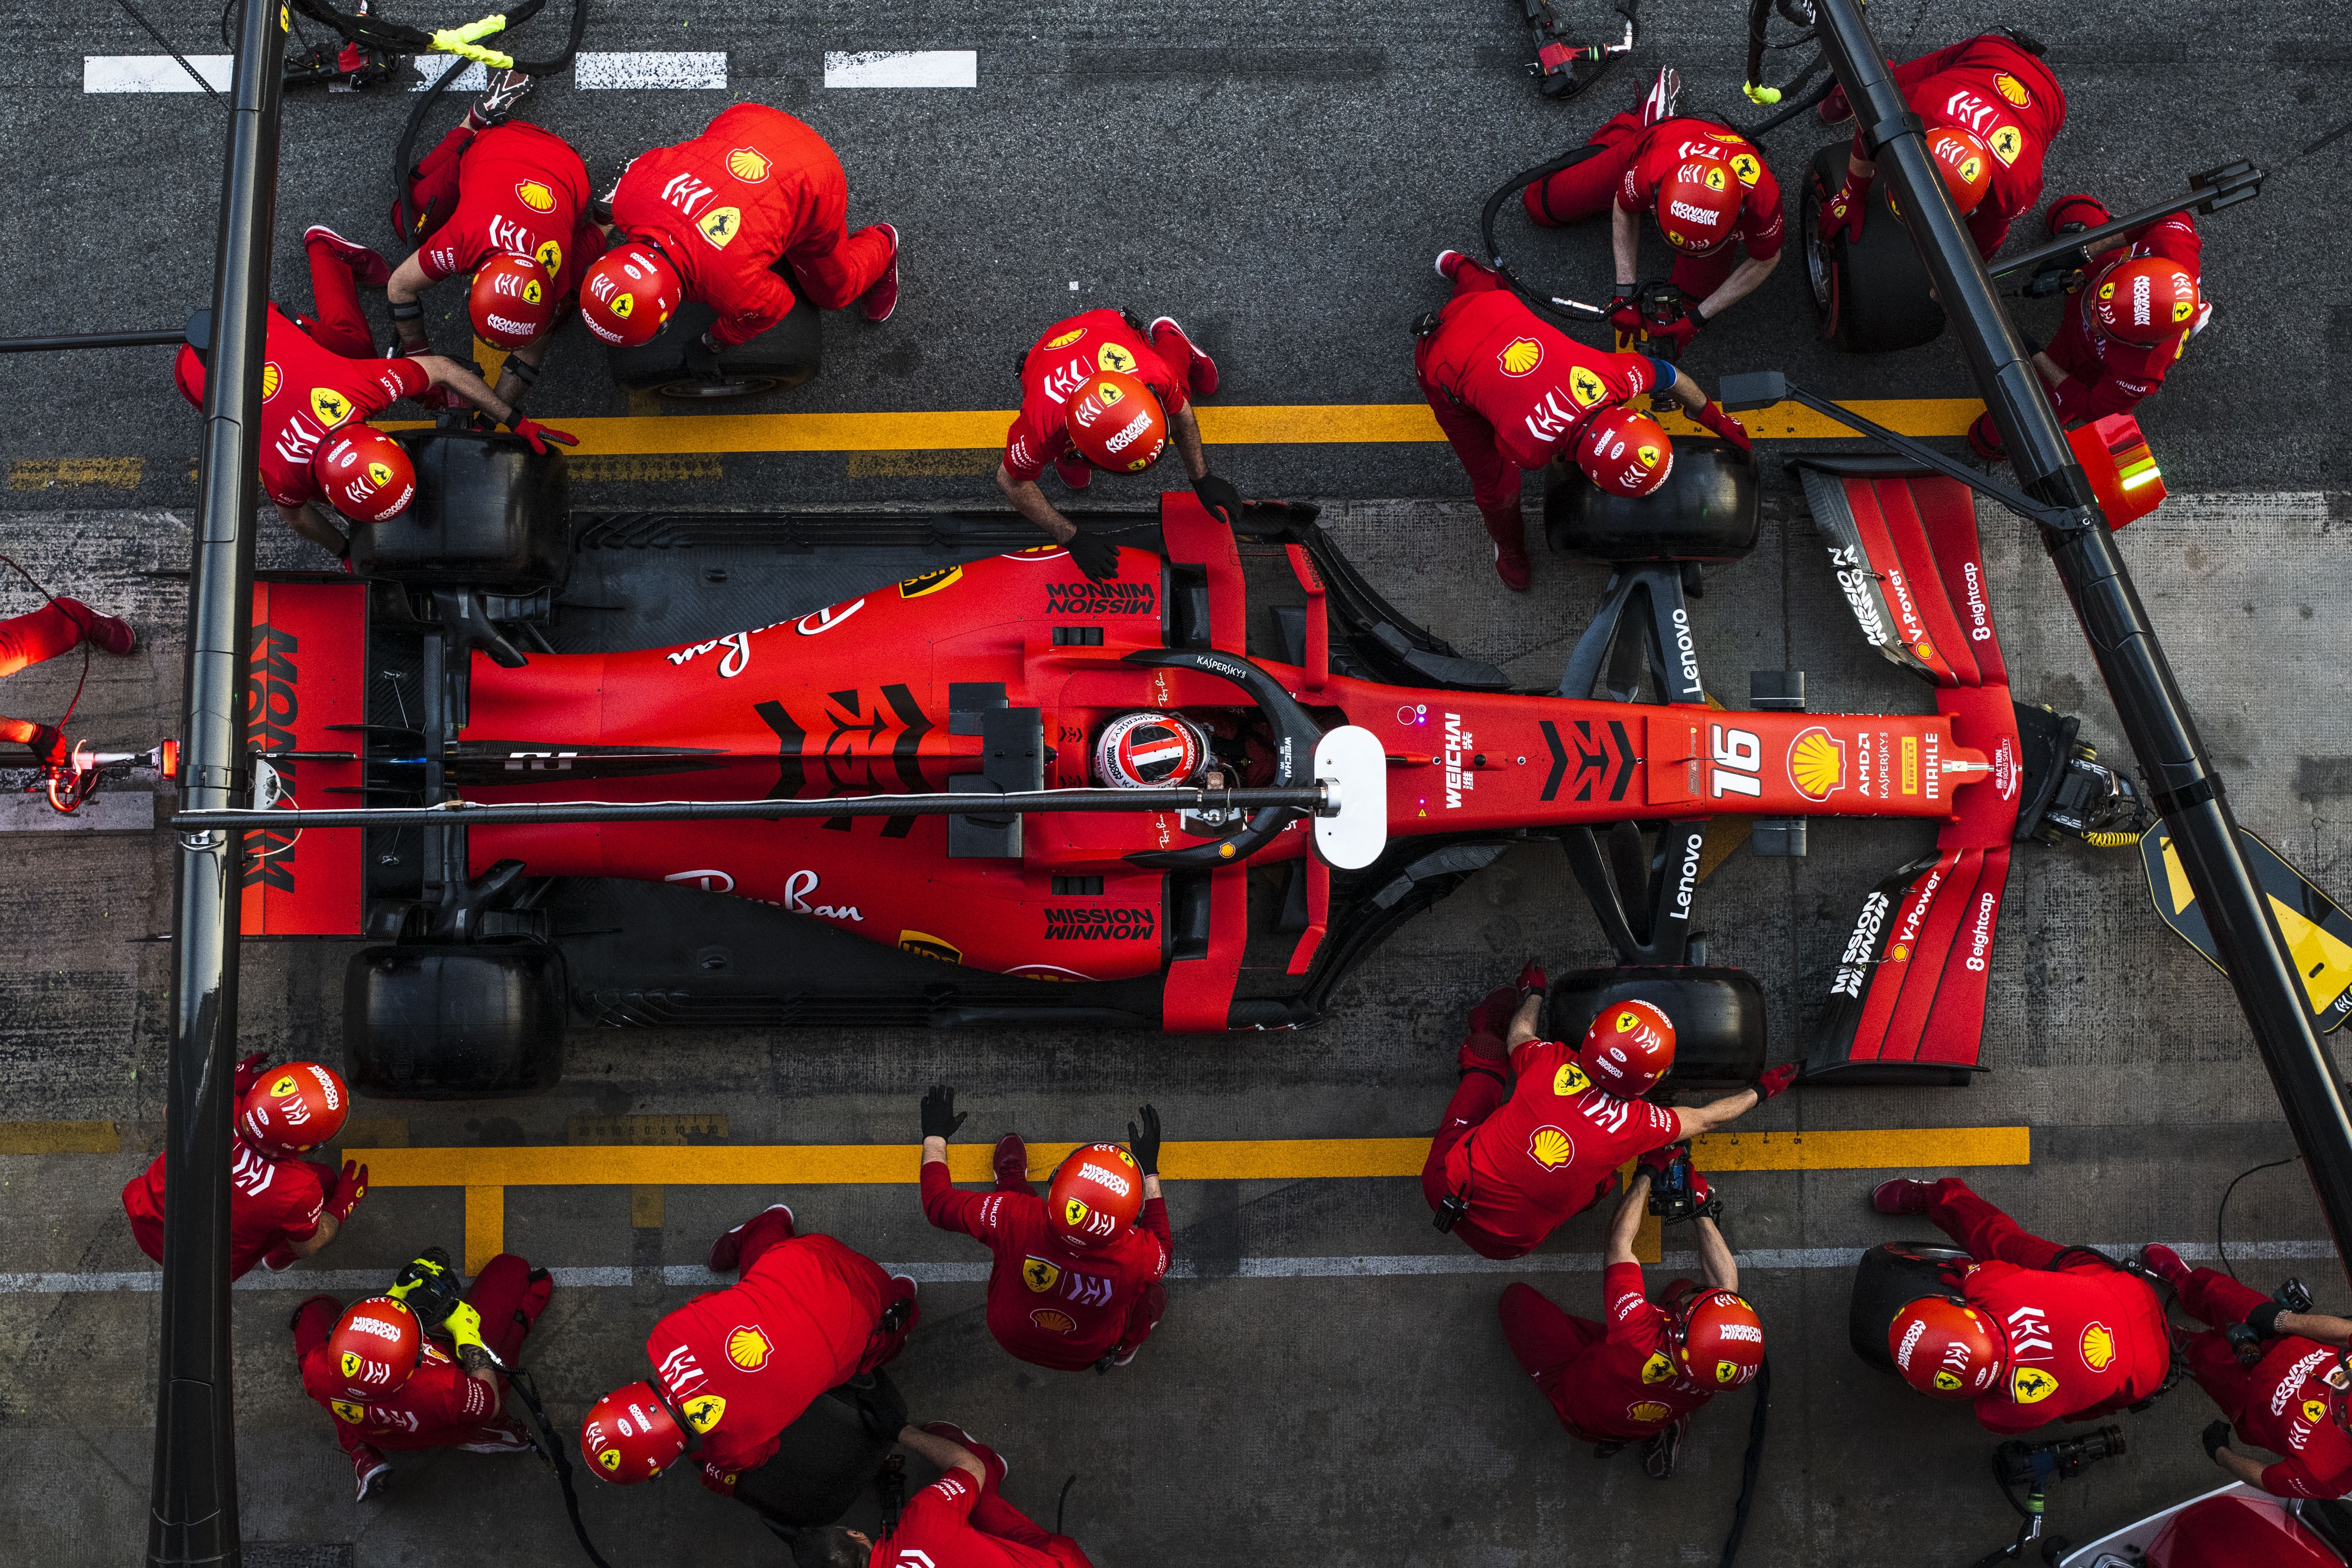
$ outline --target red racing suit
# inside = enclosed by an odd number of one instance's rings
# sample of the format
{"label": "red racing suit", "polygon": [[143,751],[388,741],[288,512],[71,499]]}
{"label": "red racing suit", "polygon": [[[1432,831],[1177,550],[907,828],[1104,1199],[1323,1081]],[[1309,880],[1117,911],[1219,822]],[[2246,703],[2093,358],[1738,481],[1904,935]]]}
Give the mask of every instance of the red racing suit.
{"label": "red racing suit", "polygon": [[1530,217],[1540,225],[1556,226],[1598,216],[1614,200],[1617,208],[1640,217],[1654,212],[1658,188],[1682,162],[1692,160],[1722,163],[1746,186],[1745,199],[1726,242],[1702,256],[1677,253],[1669,282],[1696,301],[1715,293],[1736,267],[1741,255],[1760,261],[1779,256],[1785,228],[1780,186],[1751,144],[1715,121],[1681,116],[1644,128],[1635,114],[1622,113],[1607,121],[1587,143],[1608,150],[1524,189],[1521,198]]}
{"label": "red racing suit", "polygon": [[1515,1283],[1506,1289],[1498,1307],[1503,1329],[1514,1354],[1554,1407],[1563,1426],[1580,1440],[1623,1443],[1646,1438],[1706,1405],[1717,1391],[1686,1377],[1671,1352],[1666,1313],[1646,1298],[1639,1262],[1609,1264],[1602,1281],[1607,1323],[1570,1315],[1527,1283]]}
{"label": "red racing suit", "polygon": [[771,268],[781,256],[819,308],[840,309],[857,298],[887,272],[896,251],[890,235],[874,225],[846,233],[846,177],[833,149],[810,127],[774,108],[742,102],[722,111],[698,138],[645,153],[627,166],[612,200],[615,235],[653,240],[679,273],[686,298],[709,302],[719,316],[711,334],[721,345],[740,345],[781,322],[794,304],[793,289]]}
{"label": "red racing suit", "polygon": [[1058,322],[1045,330],[1024,356],[1021,366],[1022,406],[1008,432],[1002,463],[1015,481],[1034,481],[1053,463],[1073,449],[1067,435],[1066,400],[1098,371],[1133,374],[1148,385],[1171,421],[1189,405],[1186,375],[1170,364],[1118,309],[1097,308]]}
{"label": "red racing suit", "polygon": [[574,294],[581,270],[603,252],[604,241],[590,212],[593,197],[587,170],[579,153],[555,133],[520,120],[477,131],[462,121],[413,170],[409,201],[417,224],[418,264],[432,281],[472,272],[492,255],[512,254],[535,257],[554,279],[554,299],[562,300]]}
{"label": "red racing suit", "polygon": [[2333,1402],[2345,1397],[2326,1381],[2338,1364],[2337,1349],[2301,1336],[2284,1336],[2269,1342],[2262,1359],[2252,1368],[2240,1366],[2221,1331],[2270,1298],[2216,1270],[2198,1269],[2179,1291],[2182,1305],[2211,1328],[2189,1339],[2184,1353],[2190,1373],[2229,1419],[2240,1440],[2285,1457],[2263,1470],[2262,1488],[2282,1498],[2336,1499],[2352,1492],[2352,1441],[2335,1419]]}
{"label": "red racing suit", "polygon": [[925,1162],[920,1172],[924,1216],[938,1228],[964,1232],[990,1247],[994,1260],[986,1295],[988,1329],[1002,1345],[1021,1360],[1056,1370],[1084,1370],[1111,1352],[1124,1357],[1140,1346],[1156,1326],[1165,1306],[1164,1277],[1171,1264],[1172,1244],[1164,1199],[1148,1198],[1134,1227],[1108,1249],[1074,1248],[1051,1226],[1044,1202],[1021,1181],[985,1194],[957,1191],[943,1163]]}
{"label": "red racing suit", "polygon": [[[2043,160],[2064,122],[2066,99],[2055,78],[2043,62],[2004,36],[1983,35],[1905,63],[1895,69],[1895,85],[1928,130],[1947,124],[1972,131],[1987,143],[1993,155],[1990,186],[1977,209],[1964,220],[1982,256],[1990,258],[2000,249],[2011,222],[2038,204],[2043,183]],[[1852,154],[1866,158],[1857,130]]]}
{"label": "red racing suit", "polygon": [[[232,1279],[239,1278],[289,1242],[306,1240],[317,1232],[325,1204],[340,1176],[333,1167],[296,1158],[271,1159],[258,1153],[239,1134],[232,1138],[229,1260]],[[165,1157],[160,1154],[144,1173],[127,1183],[121,1196],[136,1242],[150,1258],[162,1262],[165,1188]],[[293,1257],[287,1252],[270,1260],[274,1269],[289,1267]]]}
{"label": "red racing suit", "polygon": [[1575,1048],[1560,1041],[1529,1040],[1510,1053],[1509,1066],[1515,1081],[1508,1091],[1488,1071],[1465,1072],[1449,1105],[1422,1175],[1425,1196],[1434,1210],[1454,1195],[1467,1199],[1466,1212],[1451,1227],[1452,1234],[1483,1256],[1502,1260],[1523,1256],[1538,1245],[1562,1222],[1587,1208],[1607,1190],[1619,1165],[1677,1140],[1680,1123],[1675,1111],[1645,1101],[1619,1099],[1592,1084],[1575,1061]]}
{"label": "red racing suit", "polygon": [[1972,1401],[1980,1424],[1997,1434],[2012,1437],[2054,1422],[2086,1421],[2149,1398],[2160,1390],[2170,1365],[2169,1337],[2161,1303],[2148,1282],[2103,1261],[2028,1233],[1957,1177],[1937,1182],[1927,1216],[1976,1260],[1960,1273],[1958,1288],[1967,1302],[1996,1322],[2006,1338],[2011,1367],[2007,1381]]}
{"label": "red racing suit", "polygon": [[[521,1428],[503,1409],[504,1377],[496,1392],[463,1370],[450,1352],[428,1336],[409,1381],[387,1396],[360,1403],[344,1397],[345,1384],[326,1343],[343,1310],[331,1297],[315,1296],[303,1303],[294,1322],[295,1344],[305,1393],[334,1416],[338,1440],[347,1452],[363,1444],[383,1451],[457,1447],[475,1451],[519,1451],[530,1447]],[[522,1258],[502,1252],[486,1264],[464,1297],[480,1313],[483,1342],[497,1358],[511,1364],[551,1295],[552,1283],[544,1270],[533,1271]]]}
{"label": "red racing suit", "polygon": [[903,1289],[876,1263],[827,1235],[793,1236],[780,1209],[773,1234],[745,1237],[737,1284],[698,1296],[660,1320],[646,1344],[665,1396],[703,1438],[697,1452],[707,1487],[728,1493],[737,1474],[761,1465],[775,1452],[778,1437],[824,1392],[896,1357],[919,1317],[908,1296],[908,1320],[895,1333],[882,1326],[884,1312],[902,1298]]}
{"label": "red racing suit", "polygon": [[2055,389],[2045,389],[2061,423],[2069,426],[2130,411],[2144,398],[2157,391],[2201,320],[2201,309],[2174,340],[2147,348],[2111,340],[2095,329],[2088,314],[2096,278],[2110,266],[2121,260],[2159,256],[2180,264],[2201,285],[2201,242],[2193,214],[2182,213],[2146,227],[2128,248],[2113,249],[2093,258],[2088,276],[2094,281],[2066,299],[2061,327],[2044,351],[2070,378]]}
{"label": "red racing suit", "polygon": [[[92,611],[78,601],[59,598],[35,612],[0,621],[0,677],[7,676],[75,649],[90,634]],[[34,722],[0,716],[0,741],[29,747],[37,754],[61,739],[55,729]]]}
{"label": "red racing suit", "polygon": [[[1047,1532],[1006,1501],[997,1489],[997,1467],[989,1464],[985,1485],[956,1468],[910,1500],[901,1512],[897,1529],[874,1545],[868,1568],[1091,1568],[1090,1561],[1071,1537]],[[977,1451],[985,1465],[989,1455]]]}
{"label": "red racing suit", "polygon": [[[262,486],[271,500],[290,507],[310,503],[328,504],[311,472],[310,460],[328,433],[350,421],[363,421],[399,400],[424,392],[432,384],[425,370],[414,359],[351,359],[328,348],[273,304],[268,314],[259,451]],[[205,390],[205,367],[191,348],[182,347],[175,366],[175,379],[184,397],[200,408]]]}

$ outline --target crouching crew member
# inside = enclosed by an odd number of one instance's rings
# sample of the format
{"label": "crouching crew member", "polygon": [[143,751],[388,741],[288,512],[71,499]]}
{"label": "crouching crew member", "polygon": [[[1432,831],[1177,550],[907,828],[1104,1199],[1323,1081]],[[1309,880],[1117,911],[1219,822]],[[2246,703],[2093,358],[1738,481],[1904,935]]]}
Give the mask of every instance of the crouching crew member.
{"label": "crouching crew member", "polygon": [[[278,1271],[322,1249],[334,1239],[367,1190],[368,1168],[347,1159],[340,1169],[300,1157],[334,1141],[348,1114],[351,1092],[338,1073],[318,1062],[294,1061],[271,1070],[257,1052],[238,1063],[232,1088],[238,1103],[231,1154],[229,1262],[232,1280],[245,1275],[258,1262]],[[127,1183],[121,1195],[136,1241],[149,1258],[163,1261],[166,1156],[159,1155],[144,1173]]]}
{"label": "crouching crew member", "polygon": [[[1778,265],[1785,232],[1780,186],[1754,146],[1718,122],[1675,114],[1679,76],[1664,68],[1642,105],[1604,123],[1588,143],[1603,151],[1524,189],[1521,198],[1531,219],[1543,226],[1581,222],[1609,210],[1618,291],[1611,306],[1612,322],[1624,336],[1647,329],[1672,340],[1677,353],[1710,321],[1758,287]],[[1633,296],[1639,278],[1643,214],[1652,214],[1675,257],[1668,282],[1691,302],[1680,320],[1666,326],[1646,324]]]}
{"label": "crouching crew member", "polygon": [[1499,988],[1472,1009],[1469,1039],[1458,1052],[1462,1077],[1422,1174],[1424,1194],[1444,1228],[1484,1257],[1509,1260],[1533,1250],[1562,1222],[1590,1207],[1609,1190],[1623,1161],[1721,1127],[1788,1087],[1799,1071],[1793,1062],[1771,1069],[1755,1085],[1696,1109],[1667,1107],[1643,1100],[1674,1063],[1674,1025],[1663,1011],[1643,1000],[1605,1008],[1576,1046],[1536,1039],[1536,1022],[1547,981],[1531,961],[1515,984]]}
{"label": "crouching crew member", "polygon": [[[2335,1500],[2352,1492],[2352,1414],[2347,1410],[2352,1375],[2346,1364],[2346,1347],[2352,1344],[2352,1320],[2295,1311],[2214,1270],[2189,1268],[2170,1248],[2152,1244],[2142,1250],[2143,1266],[2175,1288],[2184,1307],[2210,1328],[2188,1339],[2182,1353],[2189,1371],[2221,1410],[2224,1419],[2210,1424],[2202,1434],[2209,1456],[2235,1479],[2281,1497]],[[2228,1447],[2232,1427],[2239,1440],[2282,1456],[2268,1465]]]}
{"label": "crouching crew member", "polygon": [[[124,620],[99,614],[79,600],[52,596],[43,609],[0,622],[0,678],[70,652],[88,639],[115,656],[128,655],[135,646],[132,628]],[[25,746],[43,767],[61,767],[70,756],[71,742],[60,729],[36,722],[0,716],[0,741]]]}
{"label": "crouching crew member", "polygon": [[781,257],[818,308],[841,309],[856,301],[869,322],[887,319],[898,302],[899,239],[894,226],[882,223],[846,232],[846,178],[834,150],[809,126],[773,108],[744,102],[726,109],[695,140],[644,153],[630,163],[609,195],[608,249],[584,274],[581,294],[583,320],[600,340],[616,346],[642,345],[660,334],[679,305],[689,298],[709,303],[719,319],[685,353],[690,369],[713,370],[720,349],[742,344],[781,323],[795,304],[792,287],[772,268]]}
{"label": "crouching crew member", "polygon": [[984,1195],[957,1191],[950,1178],[946,1142],[968,1115],[953,1111],[953,1089],[935,1085],[922,1099],[921,1198],[926,1218],[938,1228],[964,1232],[989,1246],[994,1260],[986,1296],[988,1330],[1018,1359],[1056,1370],[1107,1369],[1130,1362],[1164,1312],[1172,1242],[1156,1167],[1161,1136],[1156,1110],[1145,1105],[1129,1129],[1132,1151],[1107,1142],[1082,1145],[1061,1162],[1041,1202],[1026,1179],[1027,1148],[1018,1134],[1005,1134],[994,1149],[995,1189]]}
{"label": "crouching crew member", "polygon": [[1208,470],[1191,399],[1214,395],[1220,381],[1217,366],[1172,318],[1160,316],[1145,328],[1121,310],[1099,308],[1057,322],[1042,335],[1019,362],[1022,406],[1008,432],[996,482],[1013,507],[1064,547],[1090,580],[1100,581],[1118,576],[1117,547],[1105,538],[1085,535],[1046,498],[1037,482],[1049,465],[1070,491],[1085,490],[1096,469],[1133,474],[1152,466],[1173,442],[1200,501],[1228,527],[1240,522],[1242,499],[1234,486]]}
{"label": "crouching crew member", "polygon": [[[1926,128],[1927,149],[1981,256],[1989,259],[1998,251],[2012,221],[2040,202],[2045,154],[2065,122],[2065,99],[2058,82],[2039,57],[2010,37],[1989,33],[1903,64],[1894,73],[1896,87]],[[1825,240],[1843,228],[1857,238],[1876,169],[1856,131],[1843,186],[1823,203],[1819,232]],[[1836,124],[1853,113],[1842,88],[1825,99],[1818,111],[1824,123]]]}
{"label": "crouching crew member", "polygon": [[921,1427],[908,1427],[898,1435],[899,1442],[942,1471],[940,1479],[916,1495],[900,1512],[896,1529],[877,1542],[857,1531],[838,1526],[802,1531],[793,1546],[795,1568],[1091,1568],[1090,1561],[1072,1538],[1045,1531],[1004,1500],[1000,1488],[1009,1470],[1007,1461],[957,1426],[933,1421]]}
{"label": "crouching crew member", "polygon": [[1625,406],[1638,393],[1674,400],[1697,423],[1745,451],[1749,440],[1738,422],[1709,401],[1694,380],[1663,359],[1590,349],[1543,320],[1493,272],[1451,249],[1436,260],[1437,272],[1454,285],[1449,303],[1416,323],[1415,367],[1419,383],[1441,427],[1472,479],[1475,501],[1494,546],[1496,569],[1507,589],[1525,592],[1532,582],[1520,508],[1521,472],[1571,460],[1605,493],[1631,497],[1650,495],[1668,479],[1674,447],[1655,421]]}
{"label": "crouching crew member", "polygon": [[357,1501],[381,1490],[392,1470],[383,1452],[454,1447],[478,1453],[527,1453],[536,1447],[504,1408],[506,1385],[498,1364],[512,1365],[552,1293],[551,1276],[505,1252],[490,1259],[460,1299],[457,1278],[446,1251],[434,1248],[407,1266],[389,1293],[364,1299],[345,1311],[331,1295],[311,1296],[298,1306],[290,1322],[304,1392],[333,1415],[338,1440],[352,1462]]}
{"label": "crouching crew member", "polygon": [[1882,1215],[1926,1215],[1973,1259],[1946,1278],[1952,1290],[1907,1303],[1889,1325],[1889,1347],[1898,1371],[1915,1388],[1937,1398],[1970,1399],[1983,1427],[2007,1437],[2057,1422],[2089,1420],[2149,1398],[2161,1390],[2170,1365],[2169,1340],[2162,1306],[2149,1283],[2085,1249],[2063,1247],[2031,1234],[1955,1177],[1932,1183],[1898,1177],[1876,1186],[1871,1204]]}
{"label": "crouching crew member", "polygon": [[796,1235],[791,1208],[779,1203],[719,1237],[708,1261],[712,1272],[741,1271],[736,1285],[698,1296],[660,1320],[646,1343],[656,1377],[613,1390],[593,1405],[581,1428],[582,1453],[595,1474],[616,1485],[635,1485],[657,1476],[691,1448],[699,1460],[704,1486],[731,1496],[739,1475],[762,1465],[777,1449],[779,1437],[821,1394],[894,1360],[919,1319],[914,1280],[886,1275],[879,1265],[827,1235]]}
{"label": "crouching crew member", "polygon": [[1648,1300],[1633,1246],[1656,1172],[1668,1162],[1646,1155],[1617,1208],[1607,1242],[1601,1295],[1606,1322],[1570,1315],[1528,1283],[1514,1282],[1504,1291],[1498,1308],[1510,1349],[1573,1437],[1600,1445],[1600,1458],[1638,1441],[1648,1472],[1661,1480],[1670,1475],[1691,1415],[1717,1395],[1750,1382],[1765,1360],[1761,1320],[1738,1291],[1737,1264],[1712,1216],[1717,1208],[1704,1177],[1693,1173],[1698,1253],[1706,1285],[1678,1279],[1668,1287],[1663,1305]]}

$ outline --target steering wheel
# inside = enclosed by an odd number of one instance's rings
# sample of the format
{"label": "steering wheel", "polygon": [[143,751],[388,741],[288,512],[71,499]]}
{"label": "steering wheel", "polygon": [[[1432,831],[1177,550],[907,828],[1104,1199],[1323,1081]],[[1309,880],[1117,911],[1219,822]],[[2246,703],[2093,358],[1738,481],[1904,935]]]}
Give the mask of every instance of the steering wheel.
{"label": "steering wheel", "polygon": [[[1322,731],[1273,676],[1244,656],[1187,649],[1139,651],[1126,655],[1126,663],[1191,669],[1219,677],[1239,687],[1252,698],[1275,729],[1277,768],[1271,788],[1296,788],[1309,772]],[[1137,852],[1125,857],[1129,863],[1150,868],[1186,869],[1236,863],[1264,847],[1303,812],[1296,807],[1260,808],[1242,827],[1223,838],[1177,850]]]}

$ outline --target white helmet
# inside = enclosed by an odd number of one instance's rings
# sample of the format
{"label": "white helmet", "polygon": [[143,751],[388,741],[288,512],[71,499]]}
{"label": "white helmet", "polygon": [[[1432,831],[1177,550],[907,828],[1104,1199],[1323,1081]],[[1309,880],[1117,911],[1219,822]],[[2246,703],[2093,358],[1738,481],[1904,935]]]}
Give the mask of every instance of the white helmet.
{"label": "white helmet", "polygon": [[1194,781],[1205,768],[1211,758],[1209,736],[1194,722],[1173,712],[1140,711],[1118,716],[1106,726],[1096,747],[1095,768],[1098,779],[1108,787],[1136,789],[1181,788]]}

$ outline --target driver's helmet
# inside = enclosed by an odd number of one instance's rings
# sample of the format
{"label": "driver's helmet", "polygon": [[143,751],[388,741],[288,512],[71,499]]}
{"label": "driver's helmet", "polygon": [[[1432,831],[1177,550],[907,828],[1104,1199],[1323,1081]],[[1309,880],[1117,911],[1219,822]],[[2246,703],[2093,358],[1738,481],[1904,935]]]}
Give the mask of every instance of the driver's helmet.
{"label": "driver's helmet", "polygon": [[1102,785],[1114,788],[1140,789],[1181,788],[1196,780],[1206,768],[1212,755],[1207,733],[1192,720],[1173,712],[1141,711],[1121,715],[1106,725],[1096,746],[1095,770]]}

